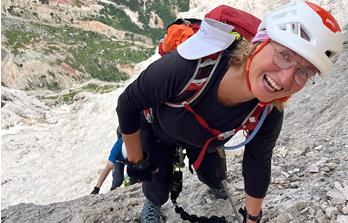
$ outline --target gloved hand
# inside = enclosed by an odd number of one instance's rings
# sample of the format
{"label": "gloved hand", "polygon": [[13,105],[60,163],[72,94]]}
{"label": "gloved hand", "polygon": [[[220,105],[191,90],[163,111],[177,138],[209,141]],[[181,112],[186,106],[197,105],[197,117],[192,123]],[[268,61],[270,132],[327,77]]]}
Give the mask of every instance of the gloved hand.
{"label": "gloved hand", "polygon": [[92,190],[91,194],[98,194],[100,190],[100,188],[96,187],[94,187],[93,192]]}
{"label": "gloved hand", "polygon": [[130,163],[126,158],[127,172],[128,176],[131,177],[136,178],[142,181],[148,181],[152,179],[152,174],[159,170],[158,169],[153,162],[152,163],[148,155],[144,152],[144,160],[139,163],[134,164]]}

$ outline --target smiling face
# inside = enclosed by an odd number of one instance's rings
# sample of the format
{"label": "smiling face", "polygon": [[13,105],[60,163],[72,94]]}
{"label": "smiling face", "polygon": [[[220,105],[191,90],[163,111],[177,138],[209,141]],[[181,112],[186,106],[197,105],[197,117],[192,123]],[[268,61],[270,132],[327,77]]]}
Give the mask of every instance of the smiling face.
{"label": "smiling face", "polygon": [[255,55],[252,60],[249,69],[249,78],[252,94],[262,102],[268,102],[285,97],[289,97],[302,89],[307,81],[309,79],[317,73],[317,69],[310,63],[306,60],[289,49],[275,42],[271,41]]}

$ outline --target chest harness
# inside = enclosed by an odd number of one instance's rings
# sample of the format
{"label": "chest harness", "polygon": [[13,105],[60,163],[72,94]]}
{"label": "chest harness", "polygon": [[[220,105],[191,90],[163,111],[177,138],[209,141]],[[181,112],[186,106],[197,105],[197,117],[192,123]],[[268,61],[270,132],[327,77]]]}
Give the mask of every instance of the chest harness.
{"label": "chest harness", "polygon": [[[228,131],[222,132],[209,126],[209,125],[202,116],[195,112],[190,104],[198,98],[204,90],[209,82],[222,56],[222,53],[217,53],[212,55],[199,59],[196,68],[192,77],[174,100],[170,102],[166,102],[166,105],[176,108],[182,108],[182,107],[192,114],[200,125],[212,134],[210,138],[206,140],[198,157],[193,165],[194,169],[197,171],[203,159],[209,145],[215,139],[222,141],[234,136],[238,131],[242,130],[247,138],[245,141],[237,145],[223,148],[227,150],[231,150],[239,148],[247,144],[256,135],[267,115],[271,110],[273,106],[272,105],[259,102],[252,110],[244,120],[239,127]],[[154,117],[152,108],[144,109],[144,115],[148,123],[154,123]],[[252,134],[248,134],[252,131]]]}

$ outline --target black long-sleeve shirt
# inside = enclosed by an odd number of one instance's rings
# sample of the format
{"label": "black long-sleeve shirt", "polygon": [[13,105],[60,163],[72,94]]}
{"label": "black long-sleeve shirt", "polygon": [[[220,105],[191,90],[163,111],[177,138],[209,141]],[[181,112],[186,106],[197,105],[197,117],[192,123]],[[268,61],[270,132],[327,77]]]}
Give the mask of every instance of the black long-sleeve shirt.
{"label": "black long-sleeve shirt", "polygon": [[[139,130],[139,113],[144,109],[152,107],[154,110],[156,121],[153,127],[156,134],[162,141],[172,145],[179,145],[189,149],[201,149],[207,139],[213,136],[198,123],[191,113],[182,108],[174,108],[166,105],[165,103],[174,99],[180,92],[192,76],[195,70],[197,64],[197,60],[187,60],[183,58],[175,51],[168,54],[151,64],[140,75],[133,83],[128,86],[118,100],[117,112],[121,129],[123,133],[129,134]],[[243,160],[243,173],[246,192],[253,197],[262,198],[265,196],[268,186],[270,182],[272,150],[279,135],[282,125],[283,113],[274,108],[271,113],[268,115],[259,131],[251,141],[246,145]],[[242,122],[259,101],[255,99],[233,106],[226,106],[221,104],[217,99],[217,88],[223,76],[226,72],[228,68],[228,51],[226,51],[222,57],[211,79],[201,95],[191,105],[194,111],[202,116],[208,123],[211,128],[215,128],[223,132],[239,127]],[[208,146],[213,148],[228,140],[222,141],[215,140]]]}

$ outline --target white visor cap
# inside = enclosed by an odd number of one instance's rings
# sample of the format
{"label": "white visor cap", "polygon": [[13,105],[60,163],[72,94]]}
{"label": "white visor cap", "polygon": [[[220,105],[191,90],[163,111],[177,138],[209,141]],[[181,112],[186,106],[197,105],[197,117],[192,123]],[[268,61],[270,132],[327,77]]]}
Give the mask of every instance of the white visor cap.
{"label": "white visor cap", "polygon": [[193,60],[201,58],[218,52],[224,50],[234,42],[235,36],[230,33],[234,28],[233,26],[223,23],[213,19],[204,18],[201,23],[199,30],[187,40],[180,44],[177,48],[179,55],[188,60]]}

